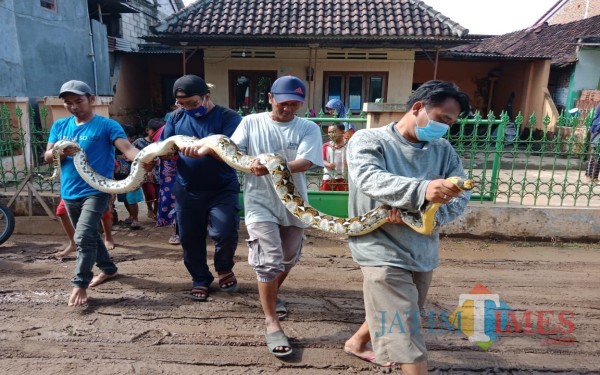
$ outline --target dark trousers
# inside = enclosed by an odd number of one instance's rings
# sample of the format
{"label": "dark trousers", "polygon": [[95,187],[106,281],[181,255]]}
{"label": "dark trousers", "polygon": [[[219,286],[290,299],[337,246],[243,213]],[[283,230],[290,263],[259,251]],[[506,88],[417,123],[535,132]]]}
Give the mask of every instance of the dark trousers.
{"label": "dark trousers", "polygon": [[111,275],[117,272],[117,268],[110,256],[98,229],[101,222],[101,218],[103,214],[107,209],[111,195],[100,193],[97,195],[89,196],[74,200],[64,200],[69,217],[75,229],[74,240],[77,246],[77,260],[75,270],[75,274],[72,280],[73,287],[83,288],[87,288],[93,276],[92,269],[95,263],[105,275]]}
{"label": "dark trousers", "polygon": [[215,245],[214,266],[217,272],[229,271],[233,268],[235,251],[237,247],[240,218],[239,217],[238,190],[226,189],[219,191],[190,191],[175,182],[174,191],[176,203],[176,213],[178,230],[183,251],[184,264],[192,277],[193,286],[203,286],[208,287],[214,279],[207,263],[207,235],[211,237]]}

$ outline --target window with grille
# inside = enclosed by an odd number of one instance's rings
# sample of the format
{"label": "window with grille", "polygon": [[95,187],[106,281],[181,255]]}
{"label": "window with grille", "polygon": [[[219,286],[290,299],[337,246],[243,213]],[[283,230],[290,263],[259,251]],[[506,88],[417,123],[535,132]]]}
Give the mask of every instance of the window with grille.
{"label": "window with grille", "polygon": [[388,72],[324,72],[324,90],[323,105],[332,99],[340,99],[348,109],[354,113],[359,113],[362,109],[363,102],[375,102],[376,99],[383,98],[385,102],[387,88]]}

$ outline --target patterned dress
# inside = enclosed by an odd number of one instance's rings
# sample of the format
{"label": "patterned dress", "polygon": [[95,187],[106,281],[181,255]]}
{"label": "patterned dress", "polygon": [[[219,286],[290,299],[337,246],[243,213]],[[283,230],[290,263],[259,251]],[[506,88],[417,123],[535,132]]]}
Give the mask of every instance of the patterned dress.
{"label": "patterned dress", "polygon": [[[176,179],[176,167],[177,159],[172,160],[160,160],[159,167],[159,186],[157,221],[157,226],[167,226],[174,225],[176,220],[175,205],[175,198],[173,194],[172,189]],[[153,136],[153,141],[158,142],[161,134],[164,129],[163,125]]]}
{"label": "patterned dress", "polygon": [[172,192],[172,190],[176,177],[176,160],[161,160],[159,166],[159,185],[160,185],[158,201],[157,226],[169,226],[174,224],[176,219],[175,208],[175,198]]}

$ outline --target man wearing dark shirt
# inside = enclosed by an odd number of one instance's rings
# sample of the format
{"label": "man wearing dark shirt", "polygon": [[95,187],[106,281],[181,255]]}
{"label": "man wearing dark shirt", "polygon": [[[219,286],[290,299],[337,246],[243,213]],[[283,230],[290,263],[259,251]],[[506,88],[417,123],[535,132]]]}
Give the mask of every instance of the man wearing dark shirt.
{"label": "man wearing dark shirt", "polygon": [[[180,152],[177,161],[177,176],[173,189],[176,202],[176,214],[181,244],[184,252],[184,263],[192,278],[191,297],[199,301],[206,301],[209,296],[209,287],[214,279],[207,264],[206,245],[207,233],[215,243],[214,265],[219,278],[219,286],[222,291],[236,291],[237,281],[232,270],[234,263],[233,259],[238,240],[239,220],[239,207],[238,202],[239,184],[236,172],[224,163],[210,156],[187,156]],[[222,134],[230,137],[241,121],[241,117],[235,112],[229,109],[215,104],[211,101],[209,88],[202,78],[194,75],[185,75],[175,82],[173,92],[180,109],[176,110],[169,119],[161,135],[161,140],[176,135],[194,136],[199,139],[215,134]]]}

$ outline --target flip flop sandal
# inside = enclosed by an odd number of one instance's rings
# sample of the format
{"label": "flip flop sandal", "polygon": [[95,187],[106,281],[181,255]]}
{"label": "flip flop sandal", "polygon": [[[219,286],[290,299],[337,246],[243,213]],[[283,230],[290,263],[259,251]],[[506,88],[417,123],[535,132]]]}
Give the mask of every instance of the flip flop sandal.
{"label": "flip flop sandal", "polygon": [[[265,336],[267,344],[268,349],[270,353],[277,357],[283,357],[292,354],[292,348],[290,345],[287,337],[282,330],[276,331],[272,333],[268,333],[265,329]],[[275,349],[278,347],[288,348],[288,350],[281,351]]]}
{"label": "flip flop sandal", "polygon": [[208,288],[209,287],[201,286],[196,286],[191,289],[190,294],[191,298],[197,301],[203,302],[208,300],[209,295]]}
{"label": "flip flop sandal", "polygon": [[238,285],[237,280],[233,271],[228,271],[230,272],[220,273],[218,274],[219,278],[219,286],[221,291],[226,292],[233,292],[237,291]]}
{"label": "flip flop sandal", "polygon": [[276,302],[276,305],[275,310],[278,317],[280,321],[285,319],[288,315],[288,310],[286,306],[286,302],[283,300],[278,298]]}

